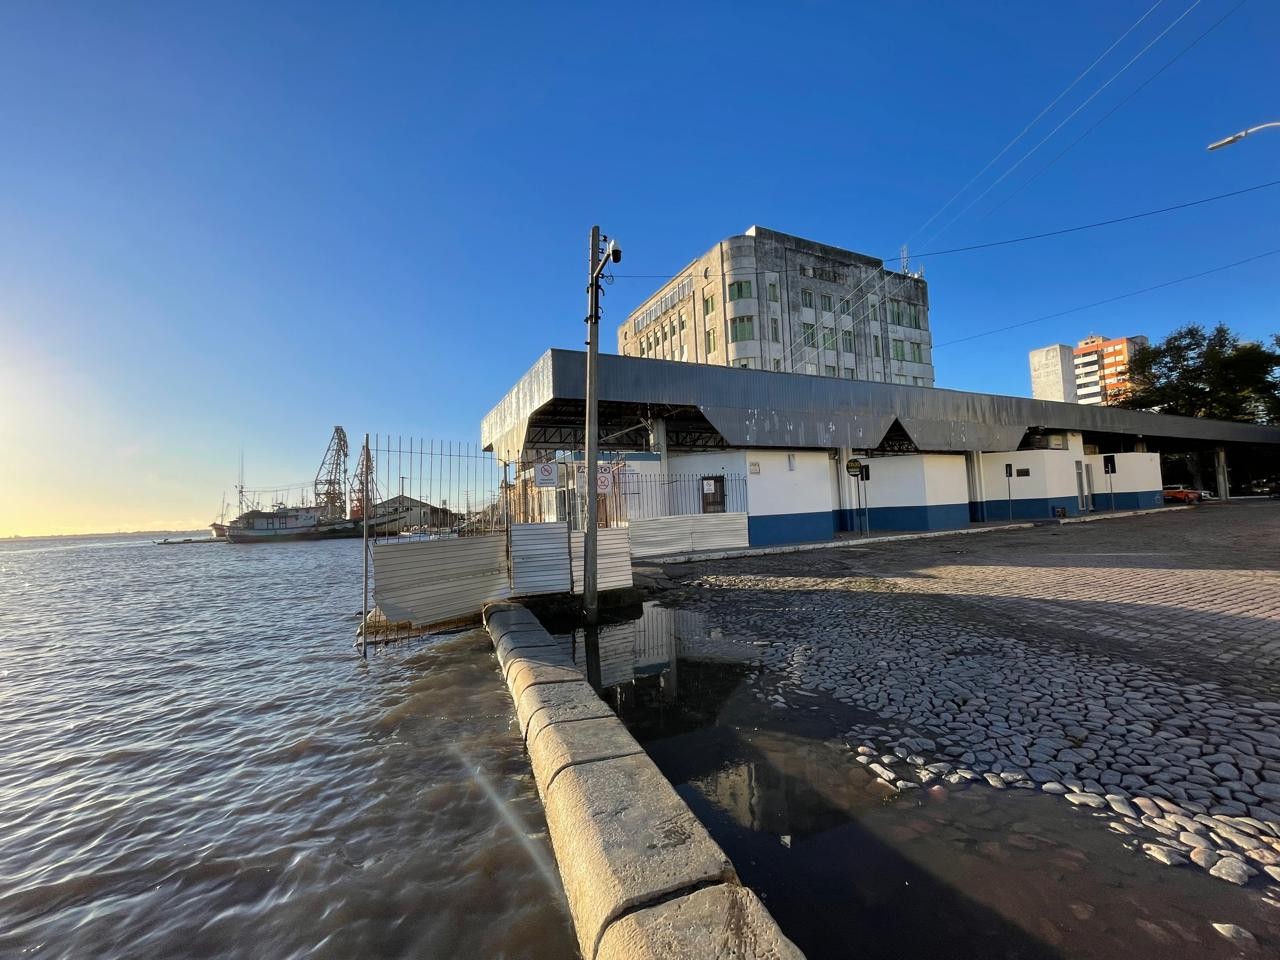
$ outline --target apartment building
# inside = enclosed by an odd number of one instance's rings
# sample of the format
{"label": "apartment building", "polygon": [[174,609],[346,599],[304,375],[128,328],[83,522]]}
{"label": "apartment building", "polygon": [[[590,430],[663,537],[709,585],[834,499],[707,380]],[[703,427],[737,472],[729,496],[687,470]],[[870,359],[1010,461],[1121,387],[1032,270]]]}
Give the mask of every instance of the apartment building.
{"label": "apartment building", "polygon": [[618,352],[622,355],[921,386],[934,386],[926,283],[921,275],[892,271],[880,259],[753,225],[741,235],[726,238],[686,266],[634,310],[618,329]]}
{"label": "apartment building", "polygon": [[1142,336],[1112,339],[1101,335],[1091,334],[1072,348],[1062,343],[1030,351],[1029,357],[1033,398],[1106,406],[1117,396],[1127,390],[1129,385],[1128,370],[1133,352],[1139,347],[1148,345],[1148,339]]}

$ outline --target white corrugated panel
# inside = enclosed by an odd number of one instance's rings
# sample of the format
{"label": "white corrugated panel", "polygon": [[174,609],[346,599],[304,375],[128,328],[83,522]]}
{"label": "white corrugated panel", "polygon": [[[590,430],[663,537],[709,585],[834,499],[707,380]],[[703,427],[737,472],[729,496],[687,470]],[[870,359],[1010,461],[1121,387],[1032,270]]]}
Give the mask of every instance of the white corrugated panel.
{"label": "white corrugated panel", "polygon": [[631,521],[630,527],[633,556],[637,558],[667,556],[697,551],[734,549],[748,546],[747,513],[735,512],[718,514],[700,514]]}
{"label": "white corrugated panel", "polygon": [[630,521],[629,528],[633,556],[639,558],[657,556],[664,556],[688,552],[692,550],[692,518],[685,516],[673,516],[660,518]]}
{"label": "white corrugated panel", "polygon": [[[631,571],[631,555],[629,530],[626,526],[598,529],[597,536],[598,557],[597,562],[597,587],[599,591],[631,587],[633,583]],[[575,531],[572,535],[573,588],[575,593],[581,592],[583,576],[583,533]]]}
{"label": "white corrugated panel", "polygon": [[721,550],[748,547],[747,513],[722,513],[720,514],[703,514],[690,518],[694,521],[692,535],[694,550]]}
{"label": "white corrugated panel", "polygon": [[391,622],[409,621],[418,626],[427,626],[445,621],[479,614],[485,602],[510,596],[506,555],[506,533],[497,533],[471,537],[376,544],[372,548],[374,583],[373,596],[378,607]]}
{"label": "white corrugated panel", "polygon": [[567,523],[516,524],[511,527],[512,590],[514,595],[530,595],[552,593],[565,593],[570,592]]}

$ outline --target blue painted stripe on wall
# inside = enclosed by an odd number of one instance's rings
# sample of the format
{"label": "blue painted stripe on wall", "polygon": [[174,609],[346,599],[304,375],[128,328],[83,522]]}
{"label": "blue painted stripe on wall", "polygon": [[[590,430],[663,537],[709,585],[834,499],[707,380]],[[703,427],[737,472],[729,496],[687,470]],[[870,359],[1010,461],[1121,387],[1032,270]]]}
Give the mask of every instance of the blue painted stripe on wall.
{"label": "blue painted stripe on wall", "polygon": [[1030,498],[1007,500],[988,500],[984,503],[986,519],[995,522],[1013,520],[1041,520],[1055,518],[1055,508],[1064,508],[1067,516],[1076,516],[1080,514],[1078,499],[1073,496],[1050,498]]}
{"label": "blue painted stripe on wall", "polygon": [[[1114,497],[1114,509],[1118,510],[1141,509],[1163,506],[1163,496],[1162,491],[1155,491],[1125,492],[1115,492]],[[1112,509],[1112,495],[1105,492],[1095,492],[1092,496],[1093,510],[1107,510]]]}
{"label": "blue painted stripe on wall", "polygon": [[[970,521],[969,503],[870,508],[865,512],[870,531],[921,531],[959,529],[967,527]],[[840,529],[859,530],[863,511],[843,510]]]}
{"label": "blue painted stripe on wall", "polygon": [[832,540],[836,527],[833,511],[774,515],[748,515],[748,537],[750,546],[763,546]]}

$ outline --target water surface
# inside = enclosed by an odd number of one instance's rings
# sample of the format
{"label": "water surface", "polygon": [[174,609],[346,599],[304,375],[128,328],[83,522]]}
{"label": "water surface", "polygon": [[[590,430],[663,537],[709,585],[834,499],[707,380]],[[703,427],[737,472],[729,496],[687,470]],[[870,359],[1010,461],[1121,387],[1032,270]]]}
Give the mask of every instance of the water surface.
{"label": "water surface", "polygon": [[526,758],[511,721],[511,704],[482,631],[394,645],[362,663],[351,646],[360,606],[360,542],[160,547],[136,537],[9,541],[0,548],[0,955],[52,957],[573,957],[574,941]]}

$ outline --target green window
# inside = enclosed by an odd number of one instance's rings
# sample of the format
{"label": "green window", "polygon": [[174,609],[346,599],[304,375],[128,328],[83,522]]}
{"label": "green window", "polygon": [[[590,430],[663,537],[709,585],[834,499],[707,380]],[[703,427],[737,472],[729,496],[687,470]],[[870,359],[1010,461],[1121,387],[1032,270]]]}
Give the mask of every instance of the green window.
{"label": "green window", "polygon": [[900,361],[905,360],[905,343],[901,340],[895,339],[891,341],[892,359]]}
{"label": "green window", "polygon": [[816,328],[814,323],[802,323],[802,341],[805,346],[816,347]]}
{"label": "green window", "polygon": [[777,372],[781,372],[781,361],[775,358],[772,362],[772,369]]}
{"label": "green window", "polygon": [[770,318],[771,338],[774,343],[780,342],[780,328],[779,319],[775,317]]}
{"label": "green window", "polygon": [[878,358],[882,357],[882,353],[881,340],[880,336],[876,335],[873,338],[873,353],[874,357]]}
{"label": "green window", "polygon": [[743,316],[730,319],[730,337],[732,342],[740,342],[754,339],[754,316]]}
{"label": "green window", "polygon": [[918,363],[923,361],[923,356],[922,345],[917,342],[911,342],[910,347],[911,360]]}
{"label": "green window", "polygon": [[821,309],[826,312],[831,312],[833,308],[832,297],[827,294],[820,295]]}
{"label": "green window", "polygon": [[715,312],[715,299],[714,295],[704,297],[703,306],[704,314],[709,314]]}
{"label": "green window", "polygon": [[706,331],[706,353],[709,355],[714,353],[716,349],[715,332],[712,328]]}
{"label": "green window", "polygon": [[802,295],[802,306],[808,308],[812,308],[814,305],[813,291],[806,289],[802,289],[801,293]]}
{"label": "green window", "polygon": [[830,327],[824,327],[822,336],[823,344],[823,348],[829,350],[834,350],[836,342],[835,330]]}
{"label": "green window", "polygon": [[735,301],[739,299],[749,299],[752,295],[752,281],[736,281],[729,284],[728,289],[728,297],[729,301]]}
{"label": "green window", "polygon": [[856,373],[854,369],[850,368],[845,368],[844,374],[847,379],[856,379]]}
{"label": "green window", "polygon": [[767,285],[767,294],[769,302],[779,302],[779,295],[778,284],[774,282],[769,282]]}
{"label": "green window", "polygon": [[829,377],[837,377],[837,369],[835,366],[827,365],[824,368],[825,375]]}
{"label": "green window", "polygon": [[849,296],[841,299],[839,306],[841,315],[849,316],[852,312],[852,302]]}
{"label": "green window", "polygon": [[850,353],[854,352],[854,342],[852,330],[841,330],[841,343],[843,351]]}

